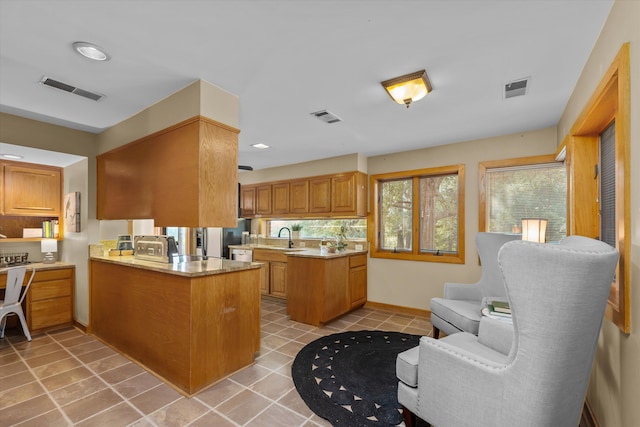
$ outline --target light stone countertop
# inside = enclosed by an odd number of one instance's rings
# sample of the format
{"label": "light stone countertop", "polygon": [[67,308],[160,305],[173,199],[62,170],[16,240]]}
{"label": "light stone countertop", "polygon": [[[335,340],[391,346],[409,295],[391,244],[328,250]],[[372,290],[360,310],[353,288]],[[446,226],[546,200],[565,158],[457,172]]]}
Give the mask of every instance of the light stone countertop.
{"label": "light stone countertop", "polygon": [[[35,262],[23,265],[27,267],[27,271],[32,268],[36,269],[36,271],[51,270],[66,268],[75,268],[76,264],[58,261],[54,263],[47,263]],[[8,267],[0,267],[0,273],[2,273],[2,270]],[[6,274],[6,271],[3,272]]]}
{"label": "light stone countertop", "polygon": [[263,245],[253,245],[249,244],[247,245],[230,245],[230,249],[240,249],[253,250],[257,249],[266,250],[272,250],[280,252],[284,252],[287,256],[319,258],[328,259],[361,254],[368,254],[366,249],[361,250],[347,249],[343,252],[327,253],[326,255],[322,255],[319,248],[289,248],[277,246]]}
{"label": "light stone countertop", "polygon": [[136,268],[189,277],[194,277],[227,273],[252,269],[263,268],[261,263],[234,261],[218,258],[210,258],[205,261],[194,261],[174,263],[164,263],[137,259],[133,256],[90,256],[91,260],[116,264]]}

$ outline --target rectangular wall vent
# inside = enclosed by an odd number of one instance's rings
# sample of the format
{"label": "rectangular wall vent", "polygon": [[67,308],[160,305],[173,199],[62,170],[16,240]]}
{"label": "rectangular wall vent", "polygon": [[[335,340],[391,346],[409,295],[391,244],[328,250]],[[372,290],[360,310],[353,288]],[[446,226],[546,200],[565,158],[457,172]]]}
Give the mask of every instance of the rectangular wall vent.
{"label": "rectangular wall vent", "polygon": [[520,80],[516,81],[505,84],[504,89],[504,98],[507,99],[519,96],[526,95],[529,84],[529,78]]}
{"label": "rectangular wall vent", "polygon": [[341,121],[343,120],[333,114],[325,110],[315,112],[311,113],[309,113],[324,122],[329,124],[336,123]]}
{"label": "rectangular wall vent", "polygon": [[82,89],[76,87],[44,76],[40,81],[41,84],[71,93],[95,101],[99,101],[105,96],[100,94]]}

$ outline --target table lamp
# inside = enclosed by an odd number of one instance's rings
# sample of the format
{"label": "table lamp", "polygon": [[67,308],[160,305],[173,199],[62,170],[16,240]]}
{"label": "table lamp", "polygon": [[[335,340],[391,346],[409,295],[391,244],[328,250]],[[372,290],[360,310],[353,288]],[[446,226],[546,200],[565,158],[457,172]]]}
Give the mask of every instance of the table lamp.
{"label": "table lamp", "polygon": [[42,239],[41,242],[41,252],[45,254],[42,262],[46,264],[51,264],[57,262],[53,254],[53,253],[57,252],[57,239]]}
{"label": "table lamp", "polygon": [[522,240],[524,240],[542,243],[546,243],[546,235],[547,219],[537,218],[522,218]]}

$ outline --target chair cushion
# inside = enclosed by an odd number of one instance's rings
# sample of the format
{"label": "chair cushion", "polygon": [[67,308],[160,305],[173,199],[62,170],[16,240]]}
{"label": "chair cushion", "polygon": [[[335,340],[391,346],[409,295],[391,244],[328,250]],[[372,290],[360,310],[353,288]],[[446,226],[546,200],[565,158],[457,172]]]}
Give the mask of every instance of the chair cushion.
{"label": "chair cushion", "polygon": [[461,330],[477,335],[479,328],[479,324],[481,316],[481,306],[479,301],[465,300],[458,300],[438,298],[432,298],[430,304],[431,312],[437,316]]}
{"label": "chair cushion", "polygon": [[399,380],[411,387],[417,387],[419,350],[419,346],[414,347],[398,354],[396,361],[396,374]]}

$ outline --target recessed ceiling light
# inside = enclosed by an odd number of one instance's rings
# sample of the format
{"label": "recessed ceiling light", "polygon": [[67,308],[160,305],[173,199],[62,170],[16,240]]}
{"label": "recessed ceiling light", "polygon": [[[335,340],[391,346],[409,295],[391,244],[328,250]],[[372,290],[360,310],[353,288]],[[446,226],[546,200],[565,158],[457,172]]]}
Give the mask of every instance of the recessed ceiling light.
{"label": "recessed ceiling light", "polygon": [[8,154],[0,154],[3,158],[14,160],[18,160],[23,159],[23,156],[11,154],[6,153]]}
{"label": "recessed ceiling light", "polygon": [[110,59],[107,53],[103,51],[100,47],[91,43],[83,42],[73,42],[73,47],[78,53],[87,58],[98,61],[106,61]]}
{"label": "recessed ceiling light", "polygon": [[255,143],[257,144],[252,144],[251,146],[257,149],[266,149],[271,147],[267,145],[262,143]]}

